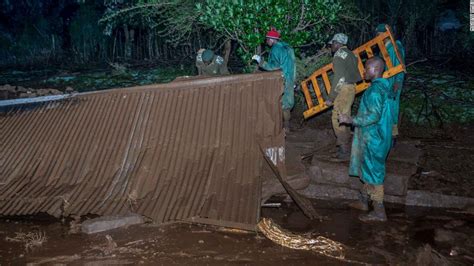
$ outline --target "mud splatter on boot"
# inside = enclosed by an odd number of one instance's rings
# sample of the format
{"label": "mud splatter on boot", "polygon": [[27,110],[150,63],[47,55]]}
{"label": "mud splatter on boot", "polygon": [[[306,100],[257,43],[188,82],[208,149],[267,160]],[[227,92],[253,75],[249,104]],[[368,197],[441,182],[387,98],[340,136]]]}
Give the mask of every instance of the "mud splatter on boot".
{"label": "mud splatter on boot", "polygon": [[368,194],[361,192],[358,197],[359,197],[359,199],[349,204],[349,207],[360,210],[364,211],[368,211],[369,209],[368,202],[369,198]]}
{"label": "mud splatter on boot", "polygon": [[373,204],[374,209],[370,212],[367,214],[363,214],[359,216],[359,220],[363,221],[364,222],[383,222],[387,221],[387,218],[385,210],[384,205],[383,203],[375,202]]}

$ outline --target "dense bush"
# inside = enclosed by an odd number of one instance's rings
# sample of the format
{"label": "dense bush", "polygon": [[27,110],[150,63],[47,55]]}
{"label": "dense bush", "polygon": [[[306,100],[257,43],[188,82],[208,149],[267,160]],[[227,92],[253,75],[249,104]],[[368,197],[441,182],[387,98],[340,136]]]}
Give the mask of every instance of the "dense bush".
{"label": "dense bush", "polygon": [[337,1],[329,0],[300,1],[274,0],[249,0],[245,1],[241,0],[237,1],[206,0],[196,5],[198,12],[202,14],[199,18],[200,21],[226,37],[234,41],[238,44],[238,52],[241,56],[244,62],[249,62],[252,55],[259,52],[260,45],[264,43],[265,35],[268,30],[273,27],[280,31],[283,40],[287,42],[294,47],[298,47],[314,45],[320,45],[325,42],[335,25],[340,20],[338,15],[342,12],[342,7]]}

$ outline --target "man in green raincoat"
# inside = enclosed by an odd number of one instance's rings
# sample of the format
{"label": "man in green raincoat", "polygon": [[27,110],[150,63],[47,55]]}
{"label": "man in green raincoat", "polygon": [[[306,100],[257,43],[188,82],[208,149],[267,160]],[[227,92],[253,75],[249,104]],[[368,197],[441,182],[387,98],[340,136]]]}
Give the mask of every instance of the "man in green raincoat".
{"label": "man in green raincoat", "polygon": [[[392,89],[395,93],[395,97],[390,100],[392,108],[393,118],[393,122],[392,135],[395,139],[398,135],[398,124],[399,118],[400,100],[400,96],[402,91],[405,74],[405,72],[401,72],[396,75],[389,78],[389,84]],[[386,39],[385,44],[391,61],[394,67],[400,64],[394,48],[394,46],[390,39]],[[403,63],[405,63],[405,51],[403,45],[398,39],[395,44],[400,54]],[[386,31],[386,24],[379,24],[376,28],[376,34],[378,35]]]}
{"label": "man in green raincoat", "polygon": [[280,69],[283,73],[284,81],[284,89],[282,98],[283,120],[285,131],[289,133],[289,124],[291,116],[291,110],[294,105],[294,85],[296,77],[296,70],[294,50],[286,43],[280,40],[280,35],[274,28],[266,34],[266,44],[271,47],[271,49],[268,61],[264,61],[259,55],[255,55],[251,58],[257,61],[262,69],[269,71]]}
{"label": "man in green raincoat", "polygon": [[384,191],[385,166],[386,158],[390,150],[392,141],[392,127],[393,123],[392,110],[389,98],[394,96],[388,80],[382,78],[384,70],[384,63],[381,58],[375,57],[367,61],[365,67],[365,78],[372,82],[370,87],[365,91],[361,100],[357,115],[353,118],[344,114],[339,114],[339,122],[342,124],[352,124],[355,128],[354,136],[352,145],[349,175],[359,177],[363,183],[363,185],[358,202],[351,204],[351,207],[363,210],[369,210],[368,199],[370,198],[373,204],[373,209],[370,213],[359,216],[359,219],[366,222],[377,221],[386,221],[387,219],[383,203]]}

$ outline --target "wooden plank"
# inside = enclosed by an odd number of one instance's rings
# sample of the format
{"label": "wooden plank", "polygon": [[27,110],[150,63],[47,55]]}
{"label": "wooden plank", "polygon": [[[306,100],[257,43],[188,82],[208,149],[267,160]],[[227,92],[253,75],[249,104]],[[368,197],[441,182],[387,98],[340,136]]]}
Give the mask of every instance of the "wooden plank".
{"label": "wooden plank", "polygon": [[303,93],[305,97],[305,98],[308,108],[312,108],[313,106],[312,98],[311,97],[307,84],[307,82],[304,82],[301,84]]}
{"label": "wooden plank", "polygon": [[316,78],[312,78],[311,81],[312,79],[313,88],[315,92],[318,101],[318,105],[324,104],[325,101],[324,100],[321,93],[321,88],[320,88]]}
{"label": "wooden plank", "polygon": [[374,56],[372,49],[370,46],[367,46],[365,49],[366,52],[368,56],[368,58],[370,58]]}
{"label": "wooden plank", "polygon": [[322,76],[325,86],[326,91],[328,95],[329,95],[332,89],[331,86],[328,76],[327,72],[324,72],[322,75]]}

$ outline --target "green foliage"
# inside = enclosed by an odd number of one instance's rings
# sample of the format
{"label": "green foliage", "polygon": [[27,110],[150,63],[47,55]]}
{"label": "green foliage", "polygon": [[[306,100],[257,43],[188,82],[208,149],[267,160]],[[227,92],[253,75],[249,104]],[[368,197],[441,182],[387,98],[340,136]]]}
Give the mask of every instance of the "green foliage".
{"label": "green foliage", "polygon": [[328,34],[332,34],[331,29],[339,20],[339,15],[343,9],[341,5],[334,0],[315,0],[311,1],[307,0],[295,2],[296,1],[280,0],[205,0],[204,3],[200,3],[196,4],[197,12],[201,14],[199,20],[207,26],[220,33],[229,39],[236,41],[239,46],[238,51],[244,62],[249,63],[251,58],[252,54],[258,53],[260,45],[264,42],[266,32],[273,26],[280,31],[283,40],[287,42],[292,46],[297,48],[305,45],[320,44],[327,40]]}
{"label": "green foliage", "polygon": [[51,26],[49,21],[44,18],[37,18],[35,25],[25,25],[20,35],[16,36],[16,41],[12,43],[9,48],[16,58],[20,58],[26,55],[30,57],[39,57],[45,59],[50,57],[52,53],[51,51],[60,46],[60,38],[56,35],[51,33]]}
{"label": "green foliage", "polygon": [[119,7],[117,6],[110,7],[99,21],[100,24],[106,25],[105,35],[111,35],[114,28],[122,26],[124,24],[134,27],[146,28],[156,32],[158,36],[166,37],[168,42],[177,45],[181,42],[188,41],[191,35],[195,31],[199,31],[198,15],[195,5],[197,1],[189,0],[170,0],[166,1],[160,0],[136,0],[129,1],[124,5]]}
{"label": "green foliage", "polygon": [[299,58],[296,59],[296,80],[297,86],[304,79],[311,75],[315,71],[324,66],[332,62],[332,58],[331,54],[329,50],[322,50],[322,52],[316,55]]}
{"label": "green foliage", "polygon": [[69,31],[71,38],[72,48],[75,52],[76,55],[80,55],[80,61],[87,61],[94,58],[99,53],[98,49],[104,49],[106,44],[106,40],[103,35],[103,28],[97,25],[97,20],[102,16],[102,12],[98,10],[94,4],[82,4],[72,20],[69,29]]}
{"label": "green foliage", "polygon": [[457,123],[470,123],[474,122],[474,89],[474,81],[472,77],[467,79],[458,79],[459,73],[450,73],[446,71],[442,74],[430,68],[423,67],[409,69],[410,78],[405,82],[405,86],[401,97],[400,108],[404,119],[417,124],[429,126],[439,126],[444,124]]}
{"label": "green foliage", "polygon": [[470,55],[474,55],[474,32],[471,31],[469,27],[466,26],[471,22],[469,22],[470,16],[468,12],[464,12],[464,8],[461,12],[461,25],[466,25],[462,27],[460,31],[456,33],[457,42],[461,47],[459,48],[462,48],[457,50],[461,52],[462,56]]}

